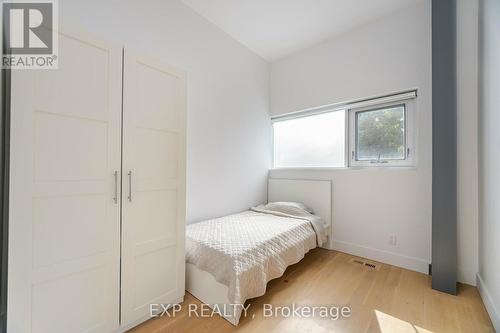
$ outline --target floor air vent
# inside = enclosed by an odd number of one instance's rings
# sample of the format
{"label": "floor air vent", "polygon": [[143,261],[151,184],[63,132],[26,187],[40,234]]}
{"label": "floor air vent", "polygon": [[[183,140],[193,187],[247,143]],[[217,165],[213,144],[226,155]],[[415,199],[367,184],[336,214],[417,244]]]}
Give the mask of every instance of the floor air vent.
{"label": "floor air vent", "polygon": [[362,266],[368,269],[373,270],[377,270],[379,269],[379,265],[377,263],[365,261],[361,259],[355,258],[354,258],[350,260],[351,263]]}

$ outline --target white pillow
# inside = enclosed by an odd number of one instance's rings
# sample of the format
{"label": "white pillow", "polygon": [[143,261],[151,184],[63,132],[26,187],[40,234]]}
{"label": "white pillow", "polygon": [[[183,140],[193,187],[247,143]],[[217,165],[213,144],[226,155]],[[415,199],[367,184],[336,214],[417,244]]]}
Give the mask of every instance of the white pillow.
{"label": "white pillow", "polygon": [[291,215],[303,215],[314,214],[313,210],[309,207],[301,203],[293,202],[273,202],[266,204],[263,208],[267,210],[279,212]]}

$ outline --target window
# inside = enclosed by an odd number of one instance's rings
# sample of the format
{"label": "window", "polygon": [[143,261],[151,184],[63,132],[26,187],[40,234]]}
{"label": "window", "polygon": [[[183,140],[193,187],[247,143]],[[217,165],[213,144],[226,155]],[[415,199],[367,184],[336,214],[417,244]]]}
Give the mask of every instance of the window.
{"label": "window", "polygon": [[409,157],[413,155],[410,148],[411,138],[409,131],[409,102],[389,105],[372,107],[361,109],[350,109],[351,153],[351,159],[350,164],[354,166],[359,165],[411,165],[412,161]]}
{"label": "window", "polygon": [[414,127],[416,90],[379,97],[335,104],[272,118],[273,126],[274,152],[274,168],[314,168],[318,167],[329,168],[388,166],[415,166],[414,141]]}
{"label": "window", "polygon": [[346,163],[346,110],[339,110],[282,120],[276,120],[273,122],[274,144],[274,168],[299,167],[345,167]]}
{"label": "window", "polygon": [[379,109],[359,112],[355,114],[356,130],[356,144],[357,160],[367,161],[395,160],[400,160],[405,158],[405,107],[403,105]]}

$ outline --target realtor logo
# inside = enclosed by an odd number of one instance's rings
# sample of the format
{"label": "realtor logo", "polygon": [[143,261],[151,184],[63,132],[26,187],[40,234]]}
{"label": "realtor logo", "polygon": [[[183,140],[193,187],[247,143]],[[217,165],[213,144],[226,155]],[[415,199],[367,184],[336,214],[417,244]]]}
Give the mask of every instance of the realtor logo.
{"label": "realtor logo", "polygon": [[28,1],[12,0],[3,2],[3,35],[4,41],[3,46],[2,68],[29,69],[57,69],[57,21],[56,0],[34,1]]}

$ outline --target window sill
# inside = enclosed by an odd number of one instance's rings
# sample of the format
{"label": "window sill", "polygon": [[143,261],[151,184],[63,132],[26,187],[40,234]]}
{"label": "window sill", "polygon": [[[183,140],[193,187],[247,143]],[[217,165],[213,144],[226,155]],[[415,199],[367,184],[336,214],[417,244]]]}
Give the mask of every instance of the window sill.
{"label": "window sill", "polygon": [[395,165],[389,166],[384,166],[376,165],[374,166],[360,166],[338,167],[285,167],[271,168],[270,171],[345,171],[368,170],[375,170],[379,171],[384,170],[417,170],[417,166],[399,166]]}
{"label": "window sill", "polygon": [[343,170],[347,170],[350,168],[346,167],[274,167],[269,170],[276,171],[318,171]]}

